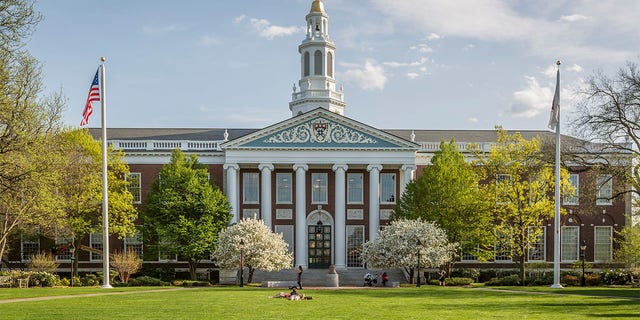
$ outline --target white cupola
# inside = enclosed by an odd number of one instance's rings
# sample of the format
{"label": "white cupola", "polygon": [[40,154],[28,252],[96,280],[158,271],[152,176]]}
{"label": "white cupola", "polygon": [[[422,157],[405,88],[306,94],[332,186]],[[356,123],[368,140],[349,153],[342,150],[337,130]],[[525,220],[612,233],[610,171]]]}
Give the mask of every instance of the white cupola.
{"label": "white cupola", "polygon": [[307,25],[306,37],[298,47],[301,58],[301,78],[298,82],[298,86],[293,85],[292,101],[288,104],[293,117],[320,107],[344,116],[345,105],[342,87],[337,88],[334,76],[335,51],[336,47],[329,37],[328,30],[328,18],[321,0],[314,0],[309,13],[306,17]]}

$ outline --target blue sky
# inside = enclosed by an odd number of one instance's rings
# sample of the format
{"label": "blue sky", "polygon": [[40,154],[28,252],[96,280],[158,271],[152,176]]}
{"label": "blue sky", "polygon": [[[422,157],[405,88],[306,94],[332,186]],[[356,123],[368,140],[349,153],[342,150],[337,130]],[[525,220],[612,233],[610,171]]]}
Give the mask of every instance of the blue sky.
{"label": "blue sky", "polygon": [[[596,72],[613,74],[628,61],[638,61],[640,46],[639,0],[564,0],[542,1],[472,0],[324,0],[329,20],[329,33],[336,46],[336,80],[344,86],[347,117],[384,129],[492,129],[497,124],[513,130],[546,130],[555,84],[555,60],[561,60],[562,102],[562,125],[566,133],[579,91],[585,80]],[[235,128],[260,128],[289,118],[291,114],[288,108],[292,87],[300,78],[298,46],[304,38],[305,15],[309,12],[312,0],[236,0],[232,1],[104,0],[89,1],[67,0],[41,0],[35,7],[46,17],[29,40],[27,47],[42,63],[47,93],[61,90],[68,99],[65,124],[78,126],[90,83],[102,55],[107,58],[108,127]],[[88,127],[100,127],[99,112],[94,112]]]}

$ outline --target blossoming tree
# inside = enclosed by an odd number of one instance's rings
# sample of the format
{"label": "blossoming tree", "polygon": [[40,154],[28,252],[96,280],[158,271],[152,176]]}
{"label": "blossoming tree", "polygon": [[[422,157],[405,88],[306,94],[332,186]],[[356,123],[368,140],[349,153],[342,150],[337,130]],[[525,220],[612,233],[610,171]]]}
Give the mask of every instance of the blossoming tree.
{"label": "blossoming tree", "polygon": [[228,227],[219,233],[218,238],[217,247],[213,254],[214,258],[221,267],[231,269],[240,267],[241,252],[244,264],[249,270],[247,282],[252,282],[254,270],[277,271],[292,267],[293,258],[292,254],[288,250],[288,245],[284,240],[281,234],[272,232],[261,220],[251,219],[243,219],[238,223]]}
{"label": "blossoming tree", "polygon": [[458,248],[458,243],[450,243],[447,238],[446,232],[433,223],[418,219],[414,220],[400,219],[394,221],[378,233],[378,237],[373,241],[366,242],[363,246],[363,258],[371,267],[404,268],[413,280],[415,270],[418,265],[418,255],[420,258],[420,266],[430,267],[434,268],[444,265],[453,259],[455,253]]}

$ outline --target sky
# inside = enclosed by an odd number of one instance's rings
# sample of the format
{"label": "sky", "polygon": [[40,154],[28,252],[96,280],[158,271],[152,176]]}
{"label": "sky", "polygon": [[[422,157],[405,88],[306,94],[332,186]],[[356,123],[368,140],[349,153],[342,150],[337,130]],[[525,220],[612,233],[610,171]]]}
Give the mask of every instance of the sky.
{"label": "sky", "polygon": [[[335,58],[335,78],[344,89],[347,117],[381,129],[490,130],[499,125],[511,130],[546,130],[556,83],[556,61],[561,60],[561,124],[563,132],[570,131],[576,103],[587,80],[597,73],[613,75],[629,61],[640,62],[640,0],[544,0],[323,0],[329,19],[329,34],[337,48]],[[46,94],[60,91],[68,100],[63,122],[70,126],[78,126],[91,82],[102,57],[106,57],[107,124],[113,128],[260,128],[288,119],[293,84],[300,79],[300,55],[297,48],[305,36],[305,27],[312,0],[186,0],[182,1],[156,0],[40,0],[35,7],[45,18],[27,41],[27,48],[42,64]],[[88,127],[100,127],[100,112],[95,110]]]}

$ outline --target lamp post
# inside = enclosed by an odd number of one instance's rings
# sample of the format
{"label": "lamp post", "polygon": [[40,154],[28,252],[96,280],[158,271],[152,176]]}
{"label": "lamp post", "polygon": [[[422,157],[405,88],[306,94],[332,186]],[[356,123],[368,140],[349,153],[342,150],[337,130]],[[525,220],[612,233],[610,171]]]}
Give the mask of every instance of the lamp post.
{"label": "lamp post", "polygon": [[241,239],[239,245],[240,243],[240,282],[239,286],[242,287],[243,287],[243,272],[244,266],[243,255],[243,251],[244,243],[243,239]]}
{"label": "lamp post", "polygon": [[422,243],[419,238],[417,242],[418,250],[418,257],[417,272],[418,272],[417,276],[417,280],[416,287],[420,287],[421,285],[421,280],[420,273],[421,273],[420,269],[421,251]]}
{"label": "lamp post", "polygon": [[68,244],[71,257],[71,268],[70,284],[72,288],[74,285],[74,274],[75,254],[75,247],[73,242],[69,242]]}
{"label": "lamp post", "polygon": [[585,274],[585,257],[586,245],[586,241],[584,240],[582,240],[580,247],[580,255],[582,262],[582,267],[581,286],[583,286],[584,287],[586,283]]}

